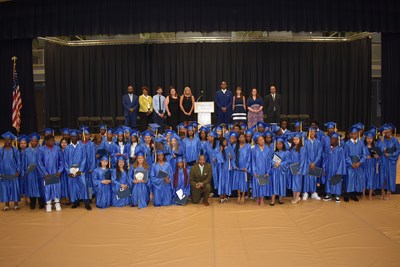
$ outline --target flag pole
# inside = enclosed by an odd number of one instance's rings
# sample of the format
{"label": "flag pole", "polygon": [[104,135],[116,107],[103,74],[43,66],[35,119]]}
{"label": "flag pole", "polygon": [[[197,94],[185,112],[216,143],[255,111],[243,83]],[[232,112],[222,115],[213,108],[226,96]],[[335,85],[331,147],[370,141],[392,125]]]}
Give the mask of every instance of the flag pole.
{"label": "flag pole", "polygon": [[[18,57],[14,56],[10,59],[13,61],[13,76],[15,75],[16,69],[16,64],[17,58]],[[17,135],[15,139],[15,147],[18,147],[18,144],[17,139],[19,134],[20,128],[19,121],[18,126],[19,127],[15,127],[17,132]],[[20,116],[19,111],[18,110],[18,120]]]}

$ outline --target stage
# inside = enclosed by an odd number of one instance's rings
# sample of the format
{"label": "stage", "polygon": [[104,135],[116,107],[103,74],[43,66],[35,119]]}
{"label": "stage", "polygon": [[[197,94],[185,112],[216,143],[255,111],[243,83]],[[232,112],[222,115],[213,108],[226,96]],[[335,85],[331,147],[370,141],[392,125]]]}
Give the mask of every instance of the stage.
{"label": "stage", "polygon": [[111,208],[104,210],[94,208],[90,213],[82,207],[74,210],[64,204],[61,212],[46,213],[42,210],[31,211],[24,205],[20,211],[0,212],[0,266],[210,266],[396,266],[400,265],[400,195],[393,195],[391,200],[385,201],[375,197],[372,201],[364,200],[359,202],[339,203],[308,200],[294,205],[286,197],[284,205],[266,206],[262,207],[255,205],[253,200],[248,200],[244,206],[236,204],[233,198],[229,203],[219,204],[214,198],[209,207],[190,204],[186,207],[176,206],[156,208],[152,206],[141,210],[134,208]]}

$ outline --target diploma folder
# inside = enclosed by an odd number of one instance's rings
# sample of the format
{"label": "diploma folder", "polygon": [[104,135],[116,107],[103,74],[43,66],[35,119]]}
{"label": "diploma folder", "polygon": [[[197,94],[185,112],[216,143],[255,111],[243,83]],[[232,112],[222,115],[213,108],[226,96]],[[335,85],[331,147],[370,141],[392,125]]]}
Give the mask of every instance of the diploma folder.
{"label": "diploma folder", "polygon": [[310,168],[308,171],[308,175],[311,176],[317,177],[321,177],[322,173],[322,168],[316,167],[313,169]]}
{"label": "diploma folder", "polygon": [[350,156],[350,158],[353,164],[356,163],[358,163],[360,161],[360,157],[357,155],[353,156]]}
{"label": "diploma folder", "polygon": [[396,145],[394,145],[391,147],[386,148],[386,153],[391,154],[395,152],[396,152]]}
{"label": "diploma folder", "polygon": [[37,165],[34,164],[30,164],[27,169],[25,173],[26,175],[32,172],[33,171],[37,168]]}
{"label": "diploma folder", "polygon": [[162,170],[159,170],[158,174],[157,175],[158,178],[163,179],[169,176],[169,173],[166,172]]}
{"label": "diploma folder", "polygon": [[14,180],[18,178],[19,177],[13,174],[2,174],[0,177],[1,179],[10,180]]}
{"label": "diploma folder", "polygon": [[58,177],[55,175],[49,175],[51,176],[46,178],[45,176],[44,182],[45,186],[49,185],[56,184],[60,183],[60,177]]}
{"label": "diploma folder", "polygon": [[131,193],[130,189],[128,188],[124,189],[120,188],[120,189],[117,193],[117,199],[121,199],[125,198],[130,197]]}
{"label": "diploma folder", "polygon": [[342,181],[342,175],[337,174],[335,175],[331,177],[330,176],[330,180],[331,186],[335,186],[336,185]]}
{"label": "diploma folder", "polygon": [[104,176],[104,180],[111,180],[111,172],[109,169],[105,171]]}
{"label": "diploma folder", "polygon": [[146,170],[135,170],[134,173],[134,178],[137,180],[142,181],[142,180],[146,182],[148,181],[148,171]]}
{"label": "diploma folder", "polygon": [[296,164],[291,164],[290,166],[290,170],[293,176],[294,175],[298,175],[298,173],[300,169],[300,163],[294,163]]}
{"label": "diploma folder", "polygon": [[256,179],[257,178],[259,185],[268,185],[269,183],[269,176],[261,175],[255,175]]}
{"label": "diploma folder", "polygon": [[380,156],[384,155],[383,154],[382,150],[378,147],[371,147],[373,148],[369,148],[370,156],[373,157],[376,155]]}

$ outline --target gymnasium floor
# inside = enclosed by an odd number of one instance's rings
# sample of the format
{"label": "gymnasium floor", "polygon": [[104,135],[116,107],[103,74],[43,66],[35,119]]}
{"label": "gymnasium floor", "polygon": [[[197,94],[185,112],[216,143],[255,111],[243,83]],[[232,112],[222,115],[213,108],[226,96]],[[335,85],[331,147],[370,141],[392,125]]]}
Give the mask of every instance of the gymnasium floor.
{"label": "gymnasium floor", "polygon": [[141,210],[134,208],[111,208],[104,210],[94,208],[90,213],[81,207],[76,210],[64,206],[61,212],[46,213],[42,210],[31,211],[25,206],[19,211],[0,212],[0,266],[197,266],[379,266],[400,266],[400,195],[394,195],[390,201],[381,200],[377,197],[371,201],[366,200],[358,202],[340,203],[308,200],[299,204],[292,205],[287,198],[284,205],[258,207],[250,200],[243,206],[236,204],[234,200],[225,204],[219,204],[214,199],[209,207],[190,204],[185,207],[176,206],[159,208],[151,207]]}

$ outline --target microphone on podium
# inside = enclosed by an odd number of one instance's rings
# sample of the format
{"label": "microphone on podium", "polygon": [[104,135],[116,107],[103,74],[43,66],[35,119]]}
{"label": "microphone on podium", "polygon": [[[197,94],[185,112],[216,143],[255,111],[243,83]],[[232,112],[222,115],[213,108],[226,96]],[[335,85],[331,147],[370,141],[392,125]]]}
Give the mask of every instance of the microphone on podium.
{"label": "microphone on podium", "polygon": [[203,96],[203,90],[200,92],[201,94],[196,101],[197,103]]}

